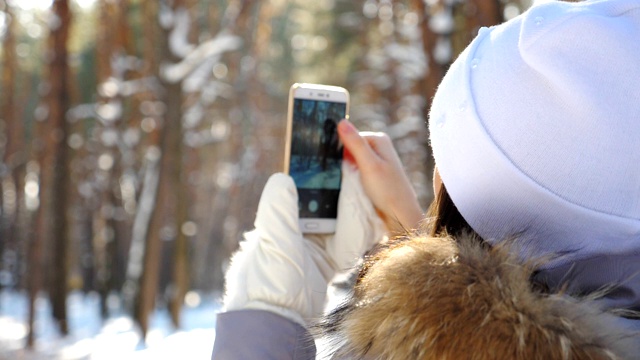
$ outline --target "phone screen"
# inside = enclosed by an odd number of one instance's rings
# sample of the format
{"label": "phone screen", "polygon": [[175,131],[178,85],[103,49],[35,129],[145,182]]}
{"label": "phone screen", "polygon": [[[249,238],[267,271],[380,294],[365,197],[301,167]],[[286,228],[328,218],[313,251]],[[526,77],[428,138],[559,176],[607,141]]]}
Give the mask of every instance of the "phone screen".
{"label": "phone screen", "polygon": [[337,205],[341,180],[342,146],[338,138],[337,129],[337,123],[346,116],[346,103],[303,99],[294,99],[292,128],[291,151],[289,172],[295,183],[298,190],[300,218],[337,218]]}

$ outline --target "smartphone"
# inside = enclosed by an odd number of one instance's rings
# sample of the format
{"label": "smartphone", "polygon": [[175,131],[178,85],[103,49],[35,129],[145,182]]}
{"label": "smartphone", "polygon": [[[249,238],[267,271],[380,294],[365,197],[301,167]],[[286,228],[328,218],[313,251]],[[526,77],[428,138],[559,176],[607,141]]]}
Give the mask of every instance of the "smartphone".
{"label": "smartphone", "polygon": [[284,166],[284,171],[292,177],[297,186],[300,228],[303,233],[330,233],[335,232],[338,202],[342,174],[341,169],[343,150],[337,134],[337,125],[340,120],[348,118],[349,102],[349,93],[344,88],[317,84],[296,84],[291,85],[288,106],[287,137]]}

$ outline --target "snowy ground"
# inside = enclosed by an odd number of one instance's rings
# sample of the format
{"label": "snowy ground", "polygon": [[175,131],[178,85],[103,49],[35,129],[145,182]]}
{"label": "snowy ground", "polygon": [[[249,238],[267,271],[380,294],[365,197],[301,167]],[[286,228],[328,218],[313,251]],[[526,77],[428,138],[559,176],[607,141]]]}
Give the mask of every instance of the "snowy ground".
{"label": "snowy ground", "polygon": [[116,314],[103,323],[100,318],[98,296],[91,294],[86,296],[77,292],[70,295],[67,302],[69,317],[70,335],[64,338],[59,335],[50,317],[50,305],[44,298],[38,298],[36,316],[37,341],[35,350],[29,351],[24,348],[27,332],[27,298],[24,293],[4,291],[0,293],[0,359],[32,360],[49,359],[71,360],[82,359],[176,359],[180,358],[195,359],[209,359],[215,336],[215,313],[221,309],[216,296],[191,293],[187,295],[187,304],[182,311],[182,329],[173,329],[167,310],[156,310],[151,317],[151,329],[146,338],[146,342],[142,343],[140,333],[130,317],[124,315],[120,308],[118,299],[114,297],[109,302],[110,309]]}
{"label": "snowy ground", "polygon": [[328,159],[327,170],[323,170],[319,161],[314,159],[308,166],[299,159],[300,157],[292,156],[291,169],[290,173],[298,187],[308,189],[340,189],[341,174],[339,164],[340,163],[333,159]]}

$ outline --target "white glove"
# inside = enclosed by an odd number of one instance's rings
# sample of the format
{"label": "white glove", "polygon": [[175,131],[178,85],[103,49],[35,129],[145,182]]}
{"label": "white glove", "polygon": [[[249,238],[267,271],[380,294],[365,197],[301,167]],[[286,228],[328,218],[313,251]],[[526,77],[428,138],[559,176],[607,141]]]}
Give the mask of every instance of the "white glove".
{"label": "white glove", "polygon": [[226,274],[226,292],[224,300],[224,310],[257,309],[272,311],[304,326],[307,321],[319,317],[322,313],[326,296],[327,286],[337,271],[347,270],[353,267],[361,256],[383,237],[383,224],[363,190],[357,170],[345,162],[343,166],[342,188],[338,203],[338,216],[335,235],[303,235],[298,226],[298,197],[293,178],[281,173],[272,175],[265,186],[259,203],[254,230],[245,234],[245,240],[240,245],[240,250],[232,257],[231,265]]}

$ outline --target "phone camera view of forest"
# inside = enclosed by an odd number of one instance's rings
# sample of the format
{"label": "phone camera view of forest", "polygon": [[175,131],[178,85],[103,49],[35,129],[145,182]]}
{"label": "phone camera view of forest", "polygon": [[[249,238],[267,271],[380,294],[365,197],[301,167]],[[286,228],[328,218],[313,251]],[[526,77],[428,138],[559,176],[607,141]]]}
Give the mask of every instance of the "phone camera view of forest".
{"label": "phone camera view of forest", "polygon": [[290,169],[290,174],[294,180],[299,192],[300,217],[332,218],[336,216],[337,200],[339,193],[341,174],[342,147],[339,142],[337,131],[337,124],[346,114],[346,103],[341,103],[311,100],[295,99],[294,104]]}

